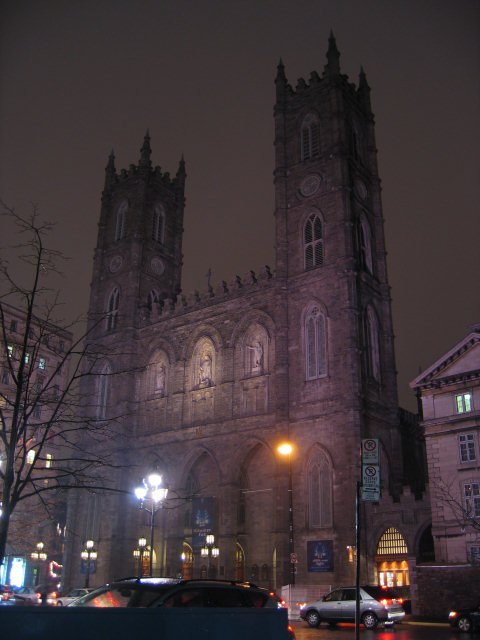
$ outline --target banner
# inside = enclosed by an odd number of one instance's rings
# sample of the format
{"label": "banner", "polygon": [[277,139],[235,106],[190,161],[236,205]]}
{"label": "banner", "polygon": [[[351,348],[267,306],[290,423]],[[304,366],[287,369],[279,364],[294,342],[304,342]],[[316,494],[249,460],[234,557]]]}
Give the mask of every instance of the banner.
{"label": "banner", "polygon": [[307,560],[308,572],[328,572],[333,571],[334,567],[333,552],[333,540],[325,540],[323,541],[307,541]]}
{"label": "banner", "polygon": [[206,498],[194,498],[192,502],[192,543],[193,549],[197,551],[205,545],[205,540],[206,536],[213,533],[214,509],[214,501],[213,497],[208,497]]}

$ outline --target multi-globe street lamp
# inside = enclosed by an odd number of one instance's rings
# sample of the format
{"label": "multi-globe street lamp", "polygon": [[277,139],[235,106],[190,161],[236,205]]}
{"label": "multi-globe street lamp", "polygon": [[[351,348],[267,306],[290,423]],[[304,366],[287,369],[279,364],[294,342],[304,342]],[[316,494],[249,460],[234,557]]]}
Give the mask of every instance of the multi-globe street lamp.
{"label": "multi-globe street lamp", "polygon": [[85,588],[89,587],[90,574],[93,572],[92,569],[94,565],[94,561],[96,560],[98,555],[96,549],[94,548],[95,544],[93,540],[90,539],[85,542],[85,548],[80,554],[82,559],[85,563],[85,571],[86,575],[85,582]]}
{"label": "multi-globe street lamp", "polygon": [[163,476],[154,471],[142,480],[142,485],[138,486],[134,491],[135,495],[140,502],[140,508],[150,514],[150,541],[149,574],[151,578],[153,574],[153,553],[154,543],[155,515],[162,507],[162,502],[166,499],[168,492],[168,488],[163,486]]}
{"label": "multi-globe street lamp", "polygon": [[207,534],[205,541],[205,546],[201,548],[201,557],[208,558],[207,567],[207,578],[211,577],[210,576],[210,561],[212,557],[216,559],[219,555],[219,548],[215,546],[215,539],[213,534]]}
{"label": "multi-globe street lamp", "polygon": [[279,453],[288,457],[288,484],[289,506],[289,515],[288,519],[289,533],[289,548],[290,570],[290,585],[295,586],[295,569],[296,557],[294,549],[294,533],[293,510],[293,499],[292,476],[291,456],[293,449],[292,445],[289,443],[283,443],[278,448]]}
{"label": "multi-globe street lamp", "polygon": [[35,586],[39,584],[40,580],[40,570],[41,564],[47,560],[47,554],[44,550],[44,543],[40,541],[36,545],[35,551],[31,552],[30,556],[37,565],[36,570],[36,575]]}

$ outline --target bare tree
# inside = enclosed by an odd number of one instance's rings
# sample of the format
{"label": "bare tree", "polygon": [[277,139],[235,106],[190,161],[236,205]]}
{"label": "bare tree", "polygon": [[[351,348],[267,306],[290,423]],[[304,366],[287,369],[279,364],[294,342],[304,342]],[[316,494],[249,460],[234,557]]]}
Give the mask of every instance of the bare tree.
{"label": "bare tree", "polygon": [[453,481],[449,483],[442,479],[437,479],[431,482],[438,502],[449,508],[452,518],[462,530],[468,530],[480,534],[480,519],[476,513],[474,502],[475,496],[464,496],[463,502],[456,489]]}
{"label": "bare tree", "polygon": [[[42,220],[35,206],[30,215],[24,217],[2,203],[2,215],[12,224],[18,244],[0,248],[0,376],[0,492],[1,506],[0,529],[0,561],[3,562],[13,514],[22,503],[34,510],[40,506],[48,510],[61,493],[73,489],[108,489],[102,481],[105,469],[116,465],[109,453],[108,441],[119,437],[119,416],[104,417],[94,410],[98,398],[81,397],[81,379],[91,375],[101,379],[120,373],[100,369],[99,365],[109,354],[92,339],[96,325],[104,319],[90,320],[89,325],[79,319],[61,328],[59,291],[49,283],[61,274],[59,263],[64,259],[61,253],[46,244],[53,225]],[[97,387],[106,389],[108,385],[99,383]]]}

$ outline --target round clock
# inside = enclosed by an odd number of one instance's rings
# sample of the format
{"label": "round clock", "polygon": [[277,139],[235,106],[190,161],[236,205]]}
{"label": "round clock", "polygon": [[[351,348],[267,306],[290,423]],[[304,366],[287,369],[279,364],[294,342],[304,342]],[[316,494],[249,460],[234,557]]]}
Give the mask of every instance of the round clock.
{"label": "round clock", "polygon": [[162,259],[158,257],[155,257],[151,259],[150,265],[152,272],[158,275],[160,275],[164,273],[165,267],[164,263]]}
{"label": "round clock", "polygon": [[311,196],[316,193],[318,189],[321,182],[321,176],[317,174],[311,174],[303,179],[300,186],[300,191],[303,196],[307,197]]}
{"label": "round clock", "polygon": [[111,260],[109,265],[109,269],[111,273],[115,273],[116,272],[121,268],[123,261],[122,257],[119,255],[115,255]]}

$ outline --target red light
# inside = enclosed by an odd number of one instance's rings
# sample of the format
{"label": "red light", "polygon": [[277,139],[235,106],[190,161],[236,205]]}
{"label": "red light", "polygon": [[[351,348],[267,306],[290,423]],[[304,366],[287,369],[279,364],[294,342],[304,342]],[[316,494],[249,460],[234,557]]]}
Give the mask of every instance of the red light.
{"label": "red light", "polygon": [[385,598],[380,601],[383,606],[390,605],[392,604],[392,599],[387,599]]}
{"label": "red light", "polygon": [[404,603],[404,599],[400,597],[400,598],[397,599],[397,600],[399,604],[403,604]]}

